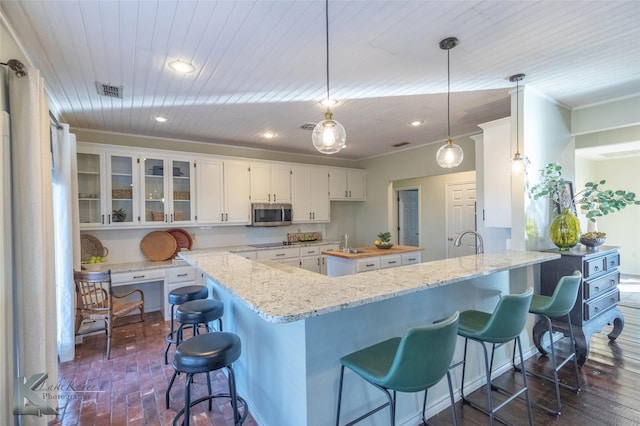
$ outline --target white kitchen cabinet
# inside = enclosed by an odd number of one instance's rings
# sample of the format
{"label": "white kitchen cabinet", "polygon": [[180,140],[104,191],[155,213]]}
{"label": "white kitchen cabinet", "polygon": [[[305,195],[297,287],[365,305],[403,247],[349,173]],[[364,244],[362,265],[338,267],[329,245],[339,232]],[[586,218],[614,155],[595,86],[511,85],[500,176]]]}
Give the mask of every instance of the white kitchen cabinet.
{"label": "white kitchen cabinet", "polygon": [[195,223],[195,193],[194,162],[188,159],[178,159],[151,154],[142,156],[141,163],[141,170],[140,189],[143,200],[143,206],[140,216],[140,222],[144,225],[154,225],[171,224],[182,225]]}
{"label": "white kitchen cabinet", "polygon": [[421,253],[419,252],[414,252],[412,253],[406,253],[401,255],[401,264],[404,265],[408,265],[421,263]]}
{"label": "white kitchen cabinet", "polygon": [[330,169],[329,175],[330,191],[330,200],[363,201],[366,199],[365,192],[365,186],[366,174],[364,170],[354,169]]}
{"label": "white kitchen cabinet", "polygon": [[329,173],[326,168],[322,168],[303,166],[294,166],[292,169],[292,193],[293,223],[330,222],[329,184]]}
{"label": "white kitchen cabinet", "polygon": [[320,259],[321,246],[317,245],[311,246],[304,246],[300,248],[300,260],[299,265],[301,268],[312,272],[319,273],[321,272]]}
{"label": "white kitchen cabinet", "polygon": [[283,248],[272,249],[266,250],[259,250],[257,253],[257,260],[278,260],[294,258],[300,258],[300,247],[285,247]]}
{"label": "white kitchen cabinet", "polygon": [[482,166],[482,187],[484,202],[484,227],[511,228],[511,222],[511,132],[510,117],[507,117],[478,125],[483,129],[482,142],[483,161]]}
{"label": "white kitchen cabinet", "polygon": [[252,203],[290,203],[292,198],[291,195],[291,166],[285,165],[266,163],[250,163],[250,190]]}
{"label": "white kitchen cabinet", "polygon": [[350,259],[337,256],[328,255],[326,260],[327,266],[327,275],[334,277],[349,275],[365,272],[408,265],[421,262],[421,251],[413,251],[405,253],[367,257],[358,259]]}
{"label": "white kitchen cabinet", "polygon": [[249,168],[248,163],[237,161],[203,160],[196,163],[197,188],[197,208],[196,219],[198,224],[248,224],[250,220],[249,181]]}
{"label": "white kitchen cabinet", "polygon": [[[320,258],[320,273],[324,275],[327,275],[327,255],[321,253]],[[321,252],[325,251],[338,250],[339,248],[339,244],[337,244],[331,243],[333,244],[328,244],[322,245],[320,250]]]}
{"label": "white kitchen cabinet", "polygon": [[137,218],[139,209],[138,200],[138,165],[136,156],[125,152],[110,151],[88,148],[79,148],[77,155],[78,200],[80,228],[85,229],[110,228],[122,228],[138,225]]}
{"label": "white kitchen cabinet", "polygon": [[166,321],[171,319],[171,306],[168,302],[168,294],[173,290],[184,286],[201,285],[196,269],[190,266],[179,266],[166,269],[165,285],[164,290],[164,317]]}

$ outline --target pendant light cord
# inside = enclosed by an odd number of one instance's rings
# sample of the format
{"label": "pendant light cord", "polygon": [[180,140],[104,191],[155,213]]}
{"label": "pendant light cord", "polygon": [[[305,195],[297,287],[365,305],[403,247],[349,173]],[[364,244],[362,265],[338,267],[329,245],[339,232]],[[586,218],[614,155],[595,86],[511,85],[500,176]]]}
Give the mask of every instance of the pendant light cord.
{"label": "pendant light cord", "polygon": [[448,140],[452,139],[451,138],[450,123],[450,49],[447,49],[447,77],[448,81],[447,92],[447,103],[448,107],[447,111],[448,131]]}
{"label": "pendant light cord", "polygon": [[329,31],[328,5],[328,0],[325,0],[325,14],[326,46],[326,82],[327,102],[330,98],[329,85]]}
{"label": "pendant light cord", "polygon": [[519,149],[519,80],[516,80],[517,87],[516,90],[516,141],[517,145],[516,149],[516,153],[519,155],[520,154]]}

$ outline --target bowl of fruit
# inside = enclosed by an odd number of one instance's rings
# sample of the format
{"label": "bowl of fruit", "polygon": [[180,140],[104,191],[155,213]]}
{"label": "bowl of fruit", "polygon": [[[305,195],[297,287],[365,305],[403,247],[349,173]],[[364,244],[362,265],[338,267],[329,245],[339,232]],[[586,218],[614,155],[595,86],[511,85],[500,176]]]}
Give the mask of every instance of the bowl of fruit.
{"label": "bowl of fruit", "polygon": [[378,233],[378,239],[374,242],[375,246],[379,249],[387,249],[391,248],[394,244],[391,241],[391,234],[388,232]]}
{"label": "bowl of fruit", "polygon": [[588,248],[586,249],[594,249],[599,246],[603,244],[606,240],[606,233],[600,232],[588,232],[580,236],[580,242]]}
{"label": "bowl of fruit", "polygon": [[103,270],[103,267],[106,263],[106,256],[92,256],[85,261],[81,262],[82,269],[92,272],[99,271]]}

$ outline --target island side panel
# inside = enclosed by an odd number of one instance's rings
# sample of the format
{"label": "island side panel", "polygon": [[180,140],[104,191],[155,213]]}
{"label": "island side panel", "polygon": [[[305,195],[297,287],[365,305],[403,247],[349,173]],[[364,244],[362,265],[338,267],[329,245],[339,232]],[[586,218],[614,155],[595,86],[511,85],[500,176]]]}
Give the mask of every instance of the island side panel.
{"label": "island side panel", "polygon": [[234,298],[211,278],[207,278],[206,283],[212,297],[224,303],[223,329],[236,334],[241,338],[242,349],[241,356],[233,365],[236,376],[238,392],[248,403],[251,414],[259,425],[267,426],[274,425],[307,425],[305,325],[303,321],[276,324],[265,321]]}

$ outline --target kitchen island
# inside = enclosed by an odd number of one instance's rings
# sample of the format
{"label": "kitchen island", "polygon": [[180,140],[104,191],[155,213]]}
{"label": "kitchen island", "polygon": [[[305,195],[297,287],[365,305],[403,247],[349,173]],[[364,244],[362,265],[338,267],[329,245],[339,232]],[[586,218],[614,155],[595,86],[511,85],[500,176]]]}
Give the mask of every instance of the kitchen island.
{"label": "kitchen island", "polygon": [[421,252],[423,248],[413,246],[395,245],[391,247],[382,249],[375,246],[362,247],[344,250],[331,250],[323,251],[322,254],[327,256],[327,275],[331,277],[335,277],[382,269],[408,265],[421,262]]}
{"label": "kitchen island", "polygon": [[[258,262],[221,250],[203,250],[180,254],[184,260],[203,271],[212,295],[225,303],[224,330],[239,334],[243,346],[241,358],[234,364],[240,394],[246,399],[257,422],[263,426],[300,425],[327,425],[335,422],[340,357],[360,348],[403,333],[409,327],[422,325],[447,316],[455,310],[477,309],[492,311],[501,294],[523,292],[527,287],[538,286],[539,263],[558,258],[558,254],[523,251],[507,251],[429,262],[353,275],[333,278],[270,261]],[[384,399],[379,391],[348,374],[345,378],[345,391],[348,397],[343,400],[343,420],[349,420]],[[421,399],[420,395],[401,395],[397,407],[398,424],[420,421]],[[440,383],[429,395],[429,414],[448,406],[447,386]],[[510,347],[506,345],[498,351],[495,365],[508,368],[510,364]],[[480,386],[483,375],[478,365],[471,363],[468,372],[471,386]],[[533,347],[528,337],[523,335],[524,347]],[[387,413],[379,413],[371,419],[387,419]],[[459,386],[459,372],[454,370],[454,380]],[[459,358],[462,350],[459,346],[455,359]]]}

